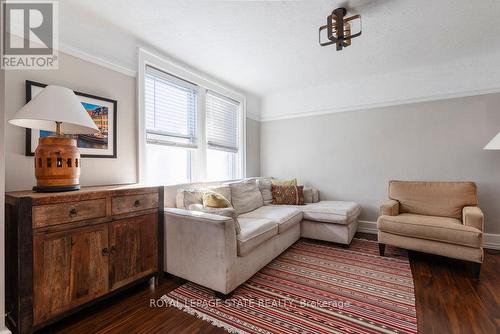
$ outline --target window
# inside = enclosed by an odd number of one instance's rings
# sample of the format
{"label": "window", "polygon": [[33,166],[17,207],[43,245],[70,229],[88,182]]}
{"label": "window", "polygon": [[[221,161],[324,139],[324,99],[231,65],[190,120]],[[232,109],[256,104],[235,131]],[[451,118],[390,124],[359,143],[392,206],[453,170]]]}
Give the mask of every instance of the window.
{"label": "window", "polygon": [[239,149],[239,125],[240,103],[217,93],[207,90],[206,97],[207,157],[207,180],[225,180],[237,178],[237,156]]}
{"label": "window", "polygon": [[146,156],[147,179],[162,184],[182,183],[192,181],[192,150],[197,148],[196,125],[198,87],[186,81],[182,80],[147,65],[145,73],[144,93]]}
{"label": "window", "polygon": [[140,49],[139,54],[139,143],[139,181],[157,185],[165,185],[212,180],[228,180],[245,176],[245,147],[244,143],[245,115],[245,96],[225,87],[190,70]]}

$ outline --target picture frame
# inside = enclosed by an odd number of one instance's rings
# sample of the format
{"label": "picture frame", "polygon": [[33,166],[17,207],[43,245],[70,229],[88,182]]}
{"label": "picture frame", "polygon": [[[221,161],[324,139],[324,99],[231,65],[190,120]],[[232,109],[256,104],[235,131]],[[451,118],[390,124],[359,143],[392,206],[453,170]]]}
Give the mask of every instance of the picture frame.
{"label": "picture frame", "polygon": [[[80,99],[82,104],[94,121],[101,132],[94,135],[72,135],[77,141],[78,148],[82,158],[117,158],[117,101],[112,99],[93,95],[76,91],[74,91],[75,95]],[[46,136],[51,134],[50,132],[33,129],[26,129],[25,156],[34,156],[34,152],[38,144],[38,139],[42,136]],[[26,104],[47,85],[42,83],[26,80]]]}

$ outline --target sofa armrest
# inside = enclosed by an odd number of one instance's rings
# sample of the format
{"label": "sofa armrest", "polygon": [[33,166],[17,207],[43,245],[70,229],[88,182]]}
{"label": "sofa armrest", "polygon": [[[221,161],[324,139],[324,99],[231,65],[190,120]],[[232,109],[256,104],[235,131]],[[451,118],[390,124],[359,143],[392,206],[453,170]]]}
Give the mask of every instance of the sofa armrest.
{"label": "sofa armrest", "polygon": [[473,227],[481,231],[483,231],[484,227],[484,215],[482,211],[479,207],[471,206],[466,206],[465,208],[464,206],[462,213],[463,223],[464,225]]}
{"label": "sofa armrest", "polygon": [[383,203],[380,207],[380,215],[382,215],[395,216],[399,214],[399,202],[395,200],[388,200],[387,202]]}
{"label": "sofa armrest", "polygon": [[227,293],[227,275],[237,256],[237,248],[236,235],[233,218],[201,212],[167,208],[164,213],[165,217],[165,270],[170,273],[201,285],[223,293]]}

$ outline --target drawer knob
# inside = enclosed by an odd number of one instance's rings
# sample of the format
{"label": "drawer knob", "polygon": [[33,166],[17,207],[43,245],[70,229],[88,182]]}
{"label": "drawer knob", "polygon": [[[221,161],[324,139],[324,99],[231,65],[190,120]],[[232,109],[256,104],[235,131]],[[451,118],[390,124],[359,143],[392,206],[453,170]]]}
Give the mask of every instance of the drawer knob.
{"label": "drawer knob", "polygon": [[134,205],[134,207],[139,207],[140,205],[140,200],[135,200]]}
{"label": "drawer knob", "polygon": [[77,212],[76,208],[71,208],[69,212],[69,216],[72,218],[76,217],[77,216]]}
{"label": "drawer knob", "polygon": [[104,249],[103,247],[102,254],[104,256],[109,256],[110,254],[110,253],[107,247],[105,247]]}
{"label": "drawer knob", "polygon": [[111,246],[110,250],[110,254],[112,254],[116,252],[116,246],[112,245],[114,246]]}

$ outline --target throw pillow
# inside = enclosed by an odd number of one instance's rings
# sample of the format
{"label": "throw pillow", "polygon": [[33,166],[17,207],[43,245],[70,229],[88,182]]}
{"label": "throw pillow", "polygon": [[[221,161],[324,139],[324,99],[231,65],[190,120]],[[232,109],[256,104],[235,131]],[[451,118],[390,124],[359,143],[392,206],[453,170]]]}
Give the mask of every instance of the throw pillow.
{"label": "throw pillow", "polygon": [[229,200],[219,193],[209,190],[203,194],[202,203],[203,201],[203,206],[207,207],[216,208],[225,208],[232,207],[230,202],[229,201]]}
{"label": "throw pillow", "polygon": [[231,207],[229,208],[214,208],[206,207],[201,204],[192,204],[188,207],[190,211],[197,211],[205,213],[214,214],[222,216],[229,217],[233,218],[236,234],[240,234],[241,232],[241,227],[237,219],[237,215],[235,209]]}
{"label": "throw pillow", "polygon": [[263,206],[263,198],[255,179],[249,179],[241,181],[229,183],[231,190],[231,198],[232,204],[238,215],[252,211],[262,206]]}
{"label": "throw pillow", "polygon": [[319,193],[318,189],[313,188],[312,195],[313,196],[312,201],[314,203],[316,203],[320,201],[319,197]]}
{"label": "throw pillow", "polygon": [[216,186],[209,186],[208,189],[209,190],[217,193],[222,195],[224,197],[230,202],[231,202],[231,190],[229,186],[227,185],[220,185]]}
{"label": "throw pillow", "polygon": [[184,209],[188,209],[189,205],[192,204],[202,204],[202,198],[204,191],[203,191],[199,189],[189,189],[181,188],[180,190],[179,188],[176,197],[176,204],[177,208]]}
{"label": "throw pillow", "polygon": [[304,203],[313,203],[313,189],[311,188],[305,188],[303,189],[304,199]]}
{"label": "throw pillow", "polygon": [[272,188],[272,183],[270,178],[259,178],[258,181],[259,191],[260,189],[263,199],[264,205],[267,205],[272,204],[272,193],[271,186]]}
{"label": "throw pillow", "polygon": [[272,179],[272,185],[273,185],[280,186],[278,185],[285,186],[297,186],[297,179],[295,178],[288,180],[280,180]]}
{"label": "throw pillow", "polygon": [[304,201],[303,186],[286,186],[272,185],[273,203],[275,205],[304,205]]}

